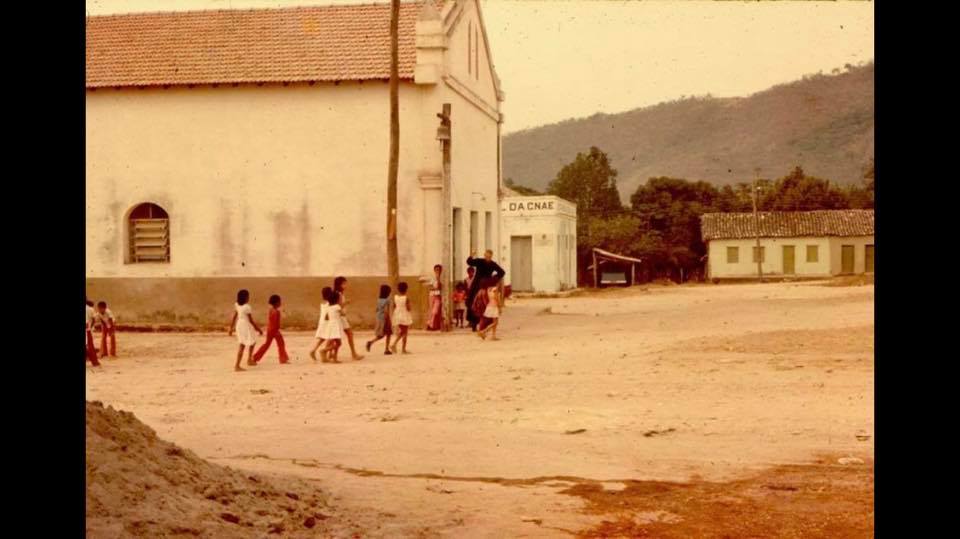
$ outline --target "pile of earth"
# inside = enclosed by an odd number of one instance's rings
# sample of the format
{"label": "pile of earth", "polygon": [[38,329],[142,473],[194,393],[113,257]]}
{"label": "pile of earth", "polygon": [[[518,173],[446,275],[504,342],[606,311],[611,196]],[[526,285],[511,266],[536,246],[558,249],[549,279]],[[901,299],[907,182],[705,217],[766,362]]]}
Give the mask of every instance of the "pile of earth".
{"label": "pile of earth", "polygon": [[207,462],[191,452],[159,438],[152,429],[138,420],[132,413],[105,407],[99,402],[86,402],[86,529],[88,537],[148,536],[177,537],[263,537],[273,534],[284,537],[351,537],[359,532],[339,517],[323,492],[303,480],[254,475]]}

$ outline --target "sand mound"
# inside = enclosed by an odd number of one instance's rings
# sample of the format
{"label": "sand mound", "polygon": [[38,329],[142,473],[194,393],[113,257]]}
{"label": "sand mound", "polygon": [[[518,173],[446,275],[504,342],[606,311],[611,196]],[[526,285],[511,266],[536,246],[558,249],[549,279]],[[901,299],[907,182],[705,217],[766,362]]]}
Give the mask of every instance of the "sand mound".
{"label": "sand mound", "polygon": [[115,410],[98,402],[86,402],[86,525],[88,537],[148,536],[153,537],[262,537],[272,534],[285,537],[348,536],[352,534],[336,515],[321,491],[308,483],[294,478],[275,478],[254,475],[209,463],[191,452],[158,438],[153,430],[135,418],[132,413]]}

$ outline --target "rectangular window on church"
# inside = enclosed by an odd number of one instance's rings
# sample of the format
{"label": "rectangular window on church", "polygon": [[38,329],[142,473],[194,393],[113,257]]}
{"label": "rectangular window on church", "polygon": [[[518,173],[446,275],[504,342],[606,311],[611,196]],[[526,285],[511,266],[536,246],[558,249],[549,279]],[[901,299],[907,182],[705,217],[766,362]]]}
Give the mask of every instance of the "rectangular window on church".
{"label": "rectangular window on church", "polygon": [[479,222],[479,213],[476,211],[470,211],[470,247],[471,251],[477,251],[479,248],[478,242]]}
{"label": "rectangular window on church", "polygon": [[492,212],[485,212],[485,248],[488,249],[494,250],[494,247],[492,237],[493,227]]}

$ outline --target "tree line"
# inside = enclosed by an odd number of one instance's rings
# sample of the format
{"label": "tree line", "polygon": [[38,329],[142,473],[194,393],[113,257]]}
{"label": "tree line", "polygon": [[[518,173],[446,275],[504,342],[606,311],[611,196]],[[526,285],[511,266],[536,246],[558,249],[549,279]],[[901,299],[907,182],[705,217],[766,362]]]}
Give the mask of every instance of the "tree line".
{"label": "tree line", "polygon": [[[679,281],[702,275],[707,248],[700,235],[700,215],[711,212],[748,212],[753,210],[753,181],[718,187],[708,182],[666,177],[651,178],[631,195],[629,205],[622,204],[617,186],[617,171],[611,166],[607,155],[595,146],[585,153],[578,153],[574,160],[563,167],[548,186],[547,193],[577,203],[578,264],[581,284],[589,281],[588,268],[593,247],[643,259],[640,279],[668,278]],[[872,159],[859,184],[841,187],[828,180],[807,175],[799,165],[777,180],[760,180],[757,200],[760,211],[803,211],[829,209],[872,209],[874,205],[874,165]],[[507,179],[506,186],[526,195],[542,194]]]}

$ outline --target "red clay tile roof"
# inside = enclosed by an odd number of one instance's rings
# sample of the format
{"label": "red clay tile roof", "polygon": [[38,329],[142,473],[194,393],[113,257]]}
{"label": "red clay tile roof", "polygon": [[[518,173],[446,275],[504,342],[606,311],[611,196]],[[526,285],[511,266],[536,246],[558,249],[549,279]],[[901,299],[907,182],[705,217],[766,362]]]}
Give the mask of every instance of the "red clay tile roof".
{"label": "red clay tile roof", "polygon": [[[295,82],[388,79],[390,74],[389,3],[304,7],[275,9],[219,10],[130,14],[88,17],[86,27],[86,88],[228,83]],[[423,1],[401,3],[399,27],[399,74],[402,79],[412,79],[416,59],[415,24]]]}
{"label": "red clay tile roof", "polygon": [[[874,235],[874,210],[822,210],[802,212],[759,212],[760,237],[814,237],[837,236],[841,237]],[[701,234],[704,241],[716,239],[743,239],[756,237],[755,219],[753,213],[709,213],[701,215]]]}

